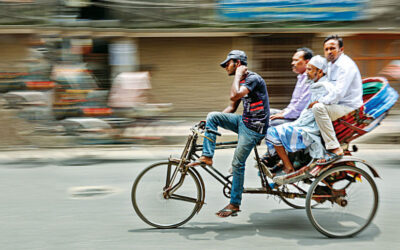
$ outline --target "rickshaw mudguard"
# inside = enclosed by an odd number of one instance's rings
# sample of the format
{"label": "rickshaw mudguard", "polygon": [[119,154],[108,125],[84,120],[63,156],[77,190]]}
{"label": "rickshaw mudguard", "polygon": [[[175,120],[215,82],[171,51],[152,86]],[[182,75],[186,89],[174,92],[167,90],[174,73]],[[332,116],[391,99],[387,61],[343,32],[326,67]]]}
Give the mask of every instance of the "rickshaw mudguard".
{"label": "rickshaw mudguard", "polygon": [[369,169],[372,173],[375,178],[380,178],[379,174],[378,173],[373,166],[366,161],[356,157],[352,156],[343,156],[342,158],[338,160],[331,164],[332,167],[345,163],[349,163],[353,164],[355,162],[361,163]]}

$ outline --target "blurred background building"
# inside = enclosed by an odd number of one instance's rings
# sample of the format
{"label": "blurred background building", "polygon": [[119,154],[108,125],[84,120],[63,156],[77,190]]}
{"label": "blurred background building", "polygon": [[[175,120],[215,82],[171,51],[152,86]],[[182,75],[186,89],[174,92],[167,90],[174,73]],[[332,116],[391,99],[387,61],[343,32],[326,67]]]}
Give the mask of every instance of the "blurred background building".
{"label": "blurred background building", "polygon": [[[383,75],[389,79],[391,86],[400,91],[399,63],[400,57],[400,3],[395,0],[299,0],[276,1],[272,0],[156,0],[136,1],[114,0],[0,0],[0,91],[8,106],[23,106],[27,111],[21,115],[30,118],[48,120],[52,117],[59,120],[71,117],[91,116],[108,117],[112,112],[107,105],[109,91],[116,76],[123,72],[148,71],[151,75],[151,89],[148,99],[150,103],[171,103],[173,108],[168,113],[168,117],[203,117],[210,111],[221,110],[229,103],[227,98],[232,80],[219,65],[231,49],[243,49],[248,55],[250,69],[261,74],[267,83],[272,107],[282,108],[289,102],[295,83],[296,78],[290,67],[291,57],[298,47],[310,47],[317,54],[323,54],[322,43],[326,35],[337,34],[344,38],[345,53],[351,56],[359,67],[363,77]],[[398,103],[394,109],[400,108]]]}

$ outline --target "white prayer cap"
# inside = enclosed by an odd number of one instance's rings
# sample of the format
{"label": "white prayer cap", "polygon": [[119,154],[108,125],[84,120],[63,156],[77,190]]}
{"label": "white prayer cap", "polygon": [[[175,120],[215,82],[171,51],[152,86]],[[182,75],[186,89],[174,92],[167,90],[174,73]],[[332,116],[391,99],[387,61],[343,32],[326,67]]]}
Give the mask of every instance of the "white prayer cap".
{"label": "white prayer cap", "polygon": [[325,73],[327,72],[327,60],[323,57],[319,55],[315,55],[317,56],[312,57],[308,63],[320,69]]}

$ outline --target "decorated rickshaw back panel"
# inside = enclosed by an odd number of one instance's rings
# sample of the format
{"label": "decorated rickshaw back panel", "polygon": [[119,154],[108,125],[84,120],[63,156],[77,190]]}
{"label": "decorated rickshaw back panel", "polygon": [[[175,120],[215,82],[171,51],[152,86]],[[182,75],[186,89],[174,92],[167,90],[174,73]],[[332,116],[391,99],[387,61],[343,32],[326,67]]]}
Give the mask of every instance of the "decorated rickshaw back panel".
{"label": "decorated rickshaw back panel", "polygon": [[[340,143],[348,143],[361,135],[370,131],[377,126],[397,100],[399,96],[397,92],[390,86],[385,78],[378,77],[374,78],[367,78],[363,80],[363,100],[364,104],[359,108],[344,116],[334,121],[333,123],[337,137]],[[379,122],[374,123],[375,119]]]}

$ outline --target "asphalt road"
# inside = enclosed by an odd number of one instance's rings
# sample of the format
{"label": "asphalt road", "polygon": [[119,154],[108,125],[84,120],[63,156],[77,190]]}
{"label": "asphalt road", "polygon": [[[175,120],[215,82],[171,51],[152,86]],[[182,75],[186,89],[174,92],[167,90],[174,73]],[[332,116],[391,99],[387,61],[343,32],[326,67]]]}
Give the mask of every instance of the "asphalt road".
{"label": "asphalt road", "polygon": [[[79,163],[54,165],[41,162],[6,165],[0,165],[0,249],[173,249],[365,249],[400,249],[400,184],[400,149],[377,149],[371,148],[355,154],[373,163],[383,179],[376,179],[380,195],[380,202],[377,215],[368,228],[355,238],[345,239],[329,239],[317,232],[310,223],[304,210],[291,209],[277,198],[260,195],[244,195],[242,210],[238,217],[223,219],[217,217],[213,214],[229,202],[222,194],[222,186],[202,172],[206,183],[206,205],[190,222],[178,229],[166,230],[153,229],[141,221],[133,211],[130,199],[130,193],[133,180],[144,167],[150,165],[153,161],[131,162],[112,162],[83,165]],[[233,150],[218,151],[215,160],[215,165],[225,174],[228,170]],[[247,166],[245,184],[249,187],[258,187],[257,171],[252,167],[254,161],[250,159]],[[155,160],[165,157],[158,155]]]}

